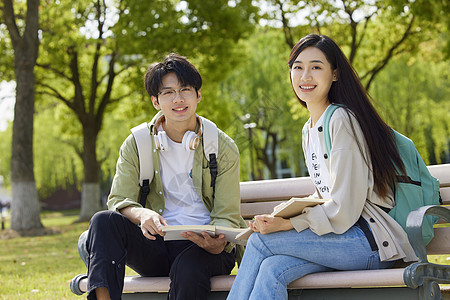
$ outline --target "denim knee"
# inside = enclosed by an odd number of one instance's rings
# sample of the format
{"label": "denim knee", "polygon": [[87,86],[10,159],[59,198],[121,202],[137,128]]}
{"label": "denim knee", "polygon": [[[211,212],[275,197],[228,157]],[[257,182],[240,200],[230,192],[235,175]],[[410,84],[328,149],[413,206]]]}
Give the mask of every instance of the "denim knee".
{"label": "denim knee", "polygon": [[258,247],[257,244],[258,246],[261,242],[260,238],[261,237],[257,236],[262,234],[256,232],[252,233],[247,241],[246,247],[252,246],[257,247]]}
{"label": "denim knee", "polygon": [[[287,286],[289,283],[283,275],[284,275],[285,271],[285,269],[281,267],[278,263],[273,263],[277,261],[274,259],[267,259],[263,260],[260,266],[259,271],[260,274],[264,274],[265,277],[270,278],[270,281],[276,283],[274,282],[279,282],[284,285]],[[274,258],[273,256],[269,258]]]}
{"label": "denim knee", "polygon": [[253,248],[264,255],[272,255],[272,253],[265,243],[265,239],[267,239],[268,235],[264,235],[258,232],[256,232],[251,234],[247,242],[246,249]]}

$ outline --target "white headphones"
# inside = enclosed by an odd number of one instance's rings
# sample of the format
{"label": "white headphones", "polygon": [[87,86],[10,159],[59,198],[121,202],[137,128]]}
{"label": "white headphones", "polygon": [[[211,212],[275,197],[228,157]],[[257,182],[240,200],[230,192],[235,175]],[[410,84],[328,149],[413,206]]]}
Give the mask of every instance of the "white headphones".
{"label": "white headphones", "polygon": [[[200,142],[200,138],[202,134],[202,127],[203,125],[198,115],[195,116],[199,125],[198,133],[191,131],[186,131],[182,139],[182,144],[185,150],[187,151],[191,150],[195,150],[198,146]],[[167,135],[165,131],[157,131],[158,127],[165,121],[165,116],[163,115],[155,122],[154,129],[154,139],[156,147],[159,151],[164,151],[168,150],[168,141]]]}

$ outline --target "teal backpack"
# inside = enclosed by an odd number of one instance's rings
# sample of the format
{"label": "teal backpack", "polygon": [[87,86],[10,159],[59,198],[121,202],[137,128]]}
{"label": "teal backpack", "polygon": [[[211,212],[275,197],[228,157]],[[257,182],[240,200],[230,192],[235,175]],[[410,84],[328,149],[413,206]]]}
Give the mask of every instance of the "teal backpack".
{"label": "teal backpack", "polygon": [[[408,213],[420,207],[430,205],[439,205],[441,201],[439,190],[439,181],[430,174],[426,165],[411,140],[392,129],[400,156],[405,166],[406,172],[406,176],[400,173],[397,177],[398,181],[394,187],[394,192],[395,206],[389,211],[389,215],[399,223],[406,232],[406,222]],[[329,123],[332,115],[337,108],[343,105],[333,104],[326,111],[323,124],[325,149],[328,156],[330,158],[331,146],[331,141],[329,133]],[[423,222],[422,233],[423,240],[426,246],[430,242],[434,235],[433,226],[439,219],[435,216],[426,216]]]}

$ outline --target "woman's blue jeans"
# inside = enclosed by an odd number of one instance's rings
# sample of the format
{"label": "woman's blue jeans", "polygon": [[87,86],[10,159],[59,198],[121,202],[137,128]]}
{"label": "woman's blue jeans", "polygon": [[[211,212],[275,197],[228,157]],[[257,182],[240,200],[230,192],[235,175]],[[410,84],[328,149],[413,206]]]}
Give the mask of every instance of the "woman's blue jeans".
{"label": "woman's blue jeans", "polygon": [[291,282],[308,274],[334,270],[350,270],[379,269],[392,267],[395,262],[380,262],[378,251],[372,251],[364,233],[358,225],[354,225],[346,232],[342,234],[331,233],[320,236],[307,229],[299,233],[294,230],[285,231],[268,234],[253,233],[248,241],[244,256],[231,290],[227,299],[233,300],[266,299],[288,299],[287,285]]}

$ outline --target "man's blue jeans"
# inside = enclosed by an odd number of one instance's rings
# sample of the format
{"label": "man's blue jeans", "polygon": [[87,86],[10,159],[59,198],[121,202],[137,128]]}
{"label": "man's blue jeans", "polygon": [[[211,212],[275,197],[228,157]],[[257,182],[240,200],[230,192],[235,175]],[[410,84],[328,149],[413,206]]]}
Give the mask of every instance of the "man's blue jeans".
{"label": "man's blue jeans", "polygon": [[159,235],[153,242],[142,235],[141,228],[119,213],[111,211],[102,211],[95,214],[91,220],[88,233],[83,233],[79,241],[79,253],[88,268],[88,286],[87,299],[96,299],[95,288],[106,287],[112,300],[121,299],[126,264],[142,276],[169,276],[171,281],[168,299],[206,299],[210,289],[210,277],[217,275],[224,275],[229,274],[235,264],[234,253],[211,254],[189,241],[164,241]]}
{"label": "man's blue jeans", "polygon": [[395,262],[380,262],[378,251],[372,251],[364,233],[358,225],[355,225],[343,234],[336,234],[332,233],[320,236],[307,229],[299,233],[294,230],[278,232],[264,235],[259,233],[253,233],[248,241],[244,256],[234,283],[227,299],[234,300],[288,299],[287,286],[290,282],[311,273],[339,270],[379,269],[392,267]]}

